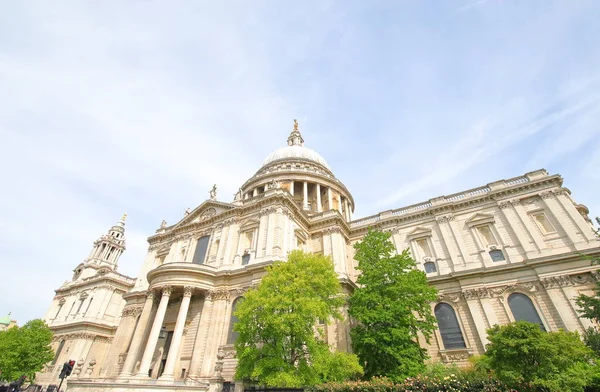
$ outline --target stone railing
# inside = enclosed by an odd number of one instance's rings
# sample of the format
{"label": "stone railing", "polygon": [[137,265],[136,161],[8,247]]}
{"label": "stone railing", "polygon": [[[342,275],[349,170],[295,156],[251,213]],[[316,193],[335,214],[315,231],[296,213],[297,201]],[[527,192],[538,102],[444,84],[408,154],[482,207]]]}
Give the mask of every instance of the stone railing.
{"label": "stone railing", "polygon": [[395,216],[408,214],[426,210],[435,205],[435,206],[481,196],[501,188],[523,184],[532,181],[526,176],[521,176],[499,181],[484,186],[453,194],[432,199],[426,202],[380,213],[377,215],[370,216],[350,222],[350,227],[353,228],[371,224],[390,216]]}
{"label": "stone railing", "polygon": [[490,192],[492,190],[487,186],[483,186],[485,187],[481,187],[469,190],[464,192],[458,193],[443,197],[445,201],[450,202],[456,201],[459,200],[466,198],[477,196]]}
{"label": "stone railing", "polygon": [[398,209],[392,210],[391,214],[394,215],[402,215],[422,210],[425,210],[432,206],[432,202],[426,202],[419,204],[410,206]]}
{"label": "stone railing", "polygon": [[527,177],[523,176],[518,176],[520,177],[515,177],[510,179],[504,180],[505,185],[508,186],[516,185],[529,182],[529,180]]}

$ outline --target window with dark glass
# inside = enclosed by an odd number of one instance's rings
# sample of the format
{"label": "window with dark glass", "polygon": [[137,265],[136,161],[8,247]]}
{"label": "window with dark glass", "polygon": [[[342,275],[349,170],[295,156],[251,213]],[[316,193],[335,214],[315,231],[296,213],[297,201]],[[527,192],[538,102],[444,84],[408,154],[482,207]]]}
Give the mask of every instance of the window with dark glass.
{"label": "window with dark glass", "polygon": [[54,365],[57,361],[60,355],[65,343],[65,340],[61,340],[58,347],[56,351],[56,353],[52,362],[51,365]]}
{"label": "window with dark glass", "polygon": [[250,259],[250,255],[251,254],[247,253],[242,256],[242,265],[246,265],[249,264]]}
{"label": "window with dark glass", "polygon": [[491,256],[492,261],[504,261],[505,259],[505,258],[502,251],[500,250],[492,250],[489,252],[490,258]]}
{"label": "window with dark glass", "polygon": [[523,294],[519,293],[512,293],[508,298],[508,303],[514,318],[517,321],[527,321],[539,325],[541,329],[545,331],[545,328],[541,319],[534,305],[529,297]]}
{"label": "window with dark glass", "polygon": [[437,272],[437,268],[435,263],[433,262],[425,262],[424,265],[425,272],[428,273]]}
{"label": "window with dark glass", "polygon": [[240,301],[243,300],[243,297],[239,297],[233,302],[232,306],[231,315],[228,333],[227,344],[234,344],[238,338],[239,334],[239,333],[233,330],[235,323],[237,323],[238,319],[235,315],[235,312]]}
{"label": "window with dark glass", "polygon": [[204,262],[206,255],[210,236],[205,236],[198,239],[193,259],[193,263],[196,264],[204,264]]}
{"label": "window with dark glass", "polygon": [[438,326],[445,349],[454,349],[467,348],[454,310],[449,304],[443,303],[439,303],[434,310],[435,316],[438,322]]}

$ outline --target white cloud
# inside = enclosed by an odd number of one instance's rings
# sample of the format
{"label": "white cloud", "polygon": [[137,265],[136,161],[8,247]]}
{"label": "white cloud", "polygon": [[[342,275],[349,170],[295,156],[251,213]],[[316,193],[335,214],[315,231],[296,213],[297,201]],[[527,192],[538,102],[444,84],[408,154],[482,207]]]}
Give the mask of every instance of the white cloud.
{"label": "white cloud", "polygon": [[[20,322],[44,315],[54,289],[71,276],[71,270],[88,254],[93,242],[127,211],[127,251],[122,258],[119,271],[136,276],[146,251],[146,239],[164,218],[171,224],[181,218],[186,207],[195,207],[205,199],[213,182],[219,186],[219,199],[227,202],[270,151],[284,144],[293,118],[298,118],[308,146],[320,152],[354,193],[358,217],[513,176],[546,164],[565,174],[576,199],[587,204],[596,199],[599,144],[592,147],[599,118],[597,89],[600,54],[595,41],[586,41],[596,28],[587,17],[595,13],[582,6],[554,4],[542,13],[534,6],[514,6],[500,1],[449,20],[426,4],[403,6],[393,3],[369,6],[328,1],[236,3],[155,2],[51,3],[11,2],[0,16],[0,135],[2,142],[3,190],[0,194],[0,262],[5,292],[16,294],[0,298],[0,313],[11,311]],[[565,161],[574,154],[590,154],[590,160],[577,171]],[[572,137],[556,131],[557,126],[578,134]],[[600,205],[588,205],[600,214]]]}

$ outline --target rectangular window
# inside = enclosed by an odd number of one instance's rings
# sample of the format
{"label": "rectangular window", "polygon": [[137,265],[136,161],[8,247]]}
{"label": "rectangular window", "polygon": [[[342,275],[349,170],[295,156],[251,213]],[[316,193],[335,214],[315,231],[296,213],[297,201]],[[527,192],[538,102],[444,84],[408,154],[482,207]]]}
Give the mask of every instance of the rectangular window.
{"label": "rectangular window", "polygon": [[248,265],[250,260],[250,254],[244,254],[242,257],[242,265]]}
{"label": "rectangular window", "polygon": [[496,245],[497,245],[497,242],[493,234],[489,225],[485,225],[481,226],[478,226],[477,229],[478,232],[483,246]]}
{"label": "rectangular window", "polygon": [[86,299],[81,299],[79,305],[77,309],[76,314],[80,313],[82,307],[85,300]]}
{"label": "rectangular window", "polygon": [[246,231],[241,234],[241,251],[242,253],[252,248],[253,236],[254,232],[250,230]]}
{"label": "rectangular window", "polygon": [[87,308],[86,306],[85,314],[87,314],[87,311],[88,313],[90,307],[93,300],[93,296],[88,303]]}
{"label": "rectangular window", "polygon": [[205,236],[198,239],[193,259],[193,263],[196,264],[204,264],[205,259],[210,236]]}
{"label": "rectangular window", "polygon": [[425,238],[421,238],[423,239],[417,239],[416,242],[418,249],[421,258],[426,257],[432,257],[432,255],[428,240]]}
{"label": "rectangular window", "polygon": [[58,316],[63,306],[63,304],[59,304],[59,307],[54,318],[56,319]]}
{"label": "rectangular window", "polygon": [[547,234],[556,232],[556,230],[543,212],[540,213],[537,213],[532,215],[533,218],[539,228],[543,234]]}

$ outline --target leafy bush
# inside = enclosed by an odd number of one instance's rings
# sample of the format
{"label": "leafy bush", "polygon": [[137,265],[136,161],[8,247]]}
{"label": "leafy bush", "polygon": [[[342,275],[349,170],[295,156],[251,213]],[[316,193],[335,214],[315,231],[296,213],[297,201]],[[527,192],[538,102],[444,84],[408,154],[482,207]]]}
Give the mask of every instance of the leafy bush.
{"label": "leafy bush", "polygon": [[483,358],[497,378],[514,387],[526,391],[571,392],[583,392],[584,388],[592,383],[597,372],[592,350],[585,346],[577,332],[543,332],[537,324],[521,321],[504,326],[495,326],[488,330],[488,338],[490,342],[487,346],[487,350]]}
{"label": "leafy bush", "polygon": [[[409,378],[404,381],[399,383],[395,383],[389,379],[376,377],[368,381],[333,383],[324,384],[311,388],[309,392],[517,392],[498,380],[493,379],[472,369],[462,370],[455,367],[458,371],[456,374],[452,373],[443,377],[435,376],[431,377],[422,375],[413,378]],[[432,371],[434,373],[444,373],[453,367],[440,366],[429,368],[426,372]]]}

